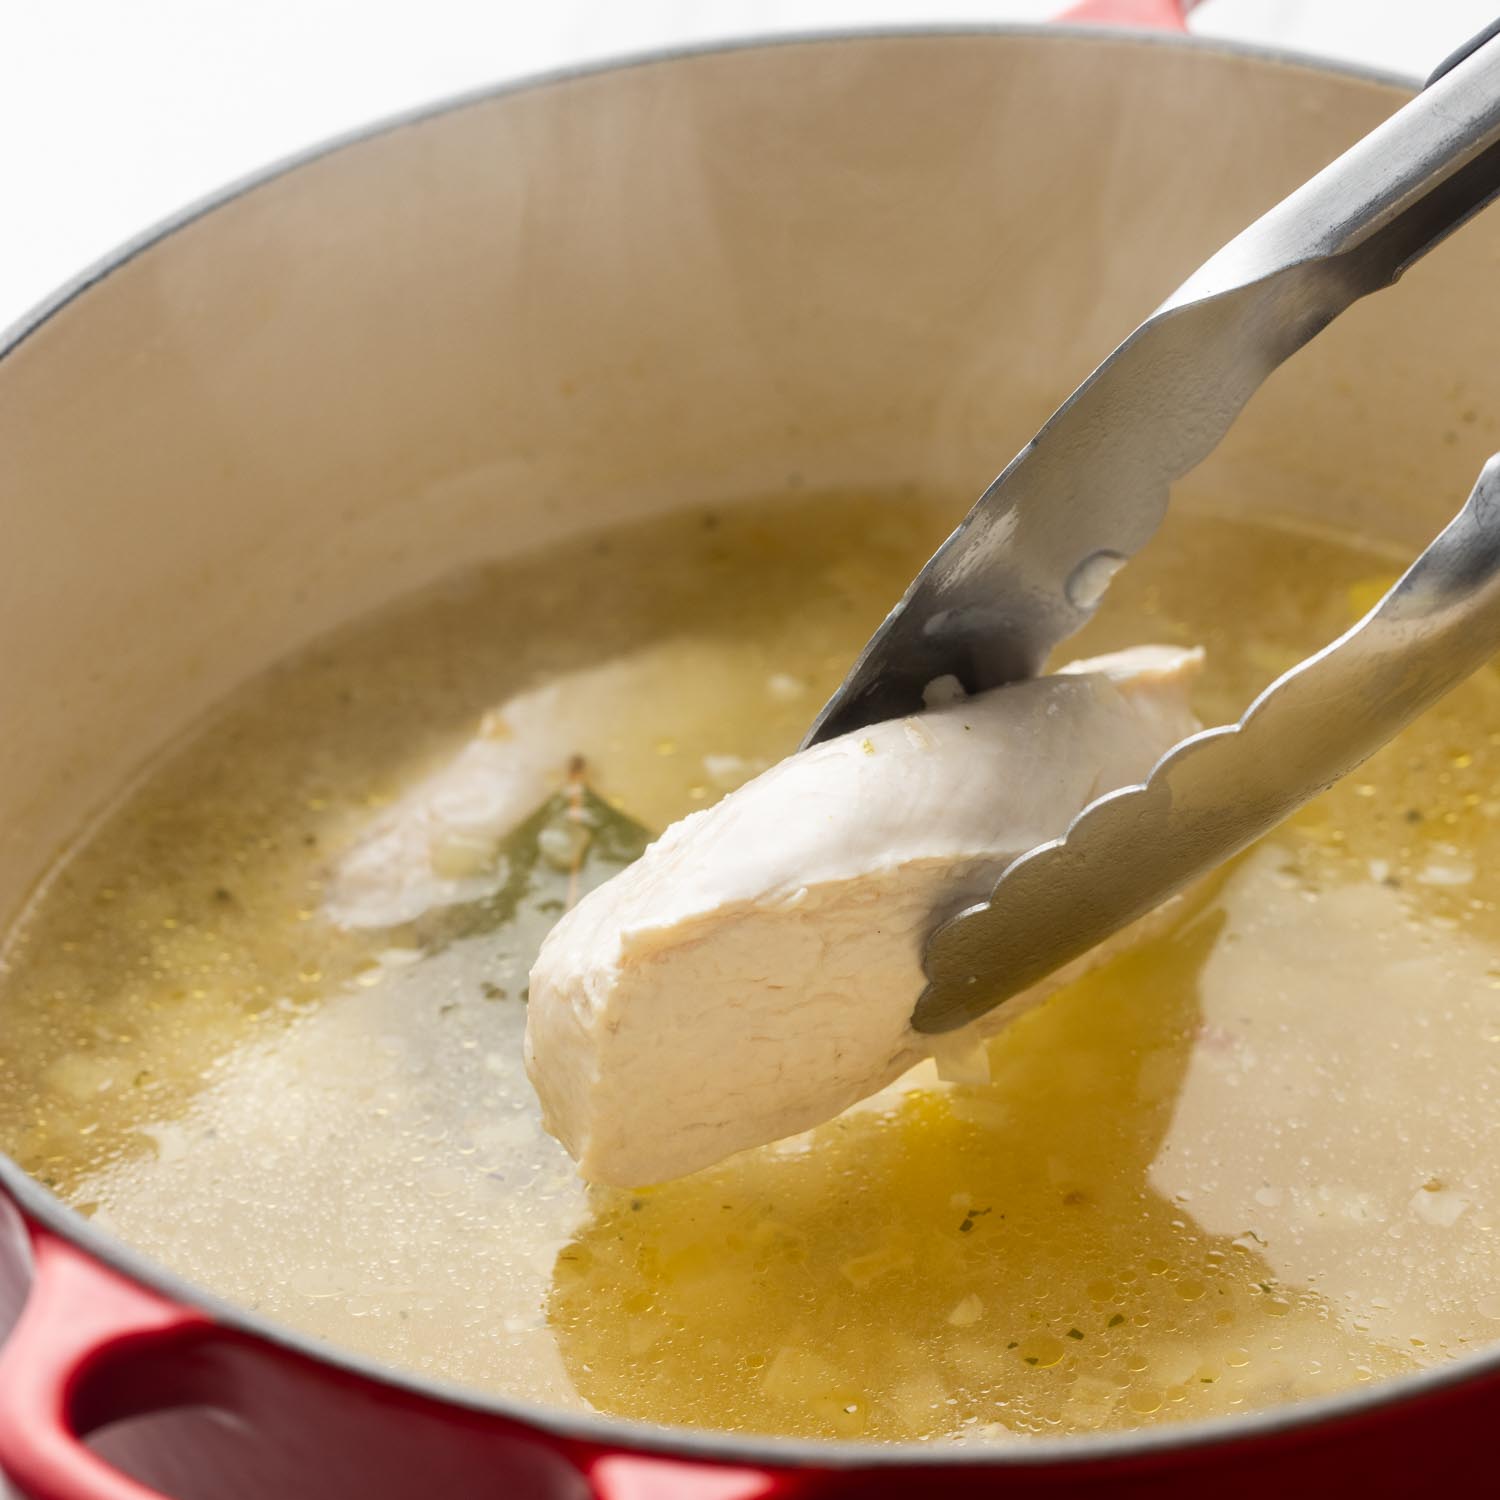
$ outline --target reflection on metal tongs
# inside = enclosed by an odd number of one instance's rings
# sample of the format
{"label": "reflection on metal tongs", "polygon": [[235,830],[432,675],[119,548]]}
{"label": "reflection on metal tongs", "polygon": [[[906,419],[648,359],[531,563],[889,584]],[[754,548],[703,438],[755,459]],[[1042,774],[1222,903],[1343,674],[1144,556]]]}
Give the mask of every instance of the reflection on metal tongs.
{"label": "reflection on metal tongs", "polygon": [[[809,733],[808,744],[920,708],[924,686],[949,673],[974,692],[1029,676],[1093,613],[1112,575],[1159,527],[1170,485],[1210,453],[1264,378],[1359,297],[1393,283],[1406,268],[1500,192],[1500,22],[1444,63],[1420,95],[1217,253],[1092,373],[992,485],[887,617]],[[1464,509],[1364,622],[1268,688],[1237,725],[1204,732],[1169,751],[1145,785],[1115,793],[1084,809],[1063,839],[1029,852],[1005,870],[990,900],[962,912],[935,931],[926,948],[927,987],[913,1015],[917,1030],[941,1033],[978,1017],[1144,913],[1239,850],[1355,766],[1500,647],[1500,464],[1491,460]]]}

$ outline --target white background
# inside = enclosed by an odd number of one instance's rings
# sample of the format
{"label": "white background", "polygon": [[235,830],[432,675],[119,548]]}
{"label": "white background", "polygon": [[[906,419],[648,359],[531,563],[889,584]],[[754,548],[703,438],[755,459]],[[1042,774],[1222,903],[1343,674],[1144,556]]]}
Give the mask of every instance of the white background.
{"label": "white background", "polygon": [[[393,0],[0,0],[0,327],[126,237],[214,187],[289,152],[378,116],[499,79],[628,50],[750,34],[870,24],[1046,19],[1062,0],[948,0],[936,6],[913,0]],[[1191,22],[1195,30],[1364,62],[1407,75],[1420,74],[1500,11],[1498,0],[1206,0]]]}

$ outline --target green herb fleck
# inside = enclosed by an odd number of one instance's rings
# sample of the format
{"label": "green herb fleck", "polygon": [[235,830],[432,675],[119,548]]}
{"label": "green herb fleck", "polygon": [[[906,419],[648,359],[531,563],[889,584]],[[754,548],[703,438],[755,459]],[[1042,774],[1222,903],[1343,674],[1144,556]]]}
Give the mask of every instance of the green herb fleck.
{"label": "green herb fleck", "polygon": [[[522,952],[534,951],[552,925],[580,897],[634,861],[650,841],[651,833],[595,793],[579,778],[548,799],[508,835],[497,850],[494,867],[504,882],[498,890],[477,901],[437,909],[418,919],[408,940],[430,955],[468,938],[489,935],[510,927]],[[573,854],[560,868],[542,852],[548,844],[562,844],[561,833]],[[502,993],[485,993],[487,999],[503,998]]]}

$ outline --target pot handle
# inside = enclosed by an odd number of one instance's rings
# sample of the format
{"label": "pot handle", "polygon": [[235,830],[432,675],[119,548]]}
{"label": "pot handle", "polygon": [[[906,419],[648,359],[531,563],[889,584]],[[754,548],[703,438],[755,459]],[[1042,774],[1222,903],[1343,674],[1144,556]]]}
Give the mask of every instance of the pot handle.
{"label": "pot handle", "polygon": [[816,1470],[775,1470],[634,1453],[609,1453],[596,1457],[582,1467],[595,1500],[789,1500],[810,1494],[816,1480]]}
{"label": "pot handle", "polygon": [[0,1352],[0,1470],[28,1500],[163,1500],[159,1493],[125,1475],[83,1444],[81,1435],[129,1412],[152,1409],[140,1390],[108,1378],[108,1366],[144,1348],[193,1342],[214,1325],[204,1313],[173,1303],[107,1267],[49,1231],[32,1225],[33,1279],[20,1317]]}
{"label": "pot handle", "polygon": [[1053,18],[1058,22],[1108,25],[1153,30],[1186,31],[1186,15],[1198,4],[1200,0],[1079,0]]}

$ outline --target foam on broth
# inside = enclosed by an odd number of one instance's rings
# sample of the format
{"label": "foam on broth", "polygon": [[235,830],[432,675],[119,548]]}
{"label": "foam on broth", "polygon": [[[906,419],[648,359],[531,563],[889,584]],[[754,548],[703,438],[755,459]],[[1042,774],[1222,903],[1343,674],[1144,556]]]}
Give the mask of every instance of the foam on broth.
{"label": "foam on broth", "polygon": [[[485,710],[514,692],[602,661],[650,665],[651,694],[614,696],[588,768],[610,800],[654,830],[789,750],[882,612],[952,520],[952,509],[905,494],[798,497],[680,515],[480,571],[348,632],[249,686],[140,785],[54,874],[8,942],[0,972],[0,1144],[68,1201],[158,1260],[245,1306],[395,1365],[469,1385],[656,1420],[804,1436],[1002,1441],[1240,1411],[1434,1364],[1500,1335],[1500,1160],[1487,1148],[1500,1068],[1500,678],[1488,668],[1357,774],[1243,859],[1177,925],[1027,1017],[993,1045],[993,1085],[945,1087],[923,1072],[824,1128],[642,1194],[587,1191],[539,1124],[520,1060],[525,970],[552,914],[525,904],[502,930],[423,951],[414,928],[341,934],[321,914],[329,868],[382,807],[462,743]],[[1153,639],[1208,647],[1199,713],[1215,722],[1370,605],[1397,566],[1381,547],[1351,538],[1183,512],[1116,582],[1073,655]]]}

